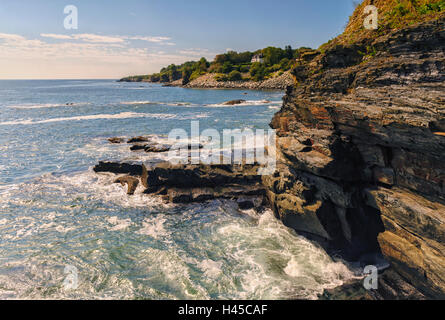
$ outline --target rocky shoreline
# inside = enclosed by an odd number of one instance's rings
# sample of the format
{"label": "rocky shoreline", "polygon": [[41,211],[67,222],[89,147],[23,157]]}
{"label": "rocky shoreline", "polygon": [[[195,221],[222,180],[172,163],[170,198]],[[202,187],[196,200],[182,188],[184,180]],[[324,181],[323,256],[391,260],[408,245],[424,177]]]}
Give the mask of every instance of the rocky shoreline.
{"label": "rocky shoreline", "polygon": [[[289,70],[281,75],[262,81],[216,81],[213,74],[206,74],[192,81],[186,85],[182,85],[182,79],[173,82],[161,83],[167,87],[178,87],[198,89],[234,89],[257,90],[286,90],[287,87],[294,85],[294,80]],[[136,82],[138,81],[125,80],[125,82]],[[140,81],[151,83],[150,81]]]}
{"label": "rocky shoreline", "polygon": [[284,90],[288,87],[293,85],[294,81],[290,72],[286,72],[281,75],[262,81],[216,81],[212,74],[205,75],[197,79],[192,81],[183,87],[185,88],[216,89],[236,89],[259,90]]}
{"label": "rocky shoreline", "polygon": [[[244,162],[232,165],[220,164],[174,164],[167,161],[155,160],[151,163],[129,162],[116,162],[102,161],[92,169],[97,173],[111,173],[117,176],[114,182],[127,186],[127,195],[133,195],[139,184],[143,186],[147,195],[159,196],[166,202],[179,204],[198,203],[220,198],[235,200],[241,209],[253,209],[262,210],[266,200],[265,196],[266,190],[262,183],[261,175],[257,172],[263,167],[258,164],[248,164]],[[141,152],[157,154],[168,152],[172,146],[164,143],[163,148],[159,148],[159,143],[150,139],[150,137],[133,137],[127,141],[130,152]],[[203,145],[190,144],[183,146],[189,150],[189,157]],[[109,143],[126,143],[124,138],[109,138]]]}
{"label": "rocky shoreline", "polygon": [[[130,164],[100,164],[94,169],[100,171],[107,166],[117,168],[109,172],[138,176],[148,193],[163,196],[168,201],[178,203],[201,201],[227,196],[238,201],[249,195],[257,198],[242,206],[260,208],[266,203],[284,224],[310,239],[318,242],[330,253],[350,261],[359,261],[366,264],[378,264],[383,257],[391,267],[379,276],[379,290],[363,291],[359,282],[353,283],[324,294],[327,299],[345,298],[344,293],[349,290],[353,299],[445,299],[445,100],[445,16],[437,20],[416,24],[374,39],[364,39],[356,43],[328,48],[296,68],[292,73],[299,85],[288,86],[282,109],[272,119],[271,127],[277,131],[278,157],[277,170],[274,175],[261,177],[261,182],[252,172],[256,167],[245,167],[188,165],[174,166],[165,162],[149,168],[141,166],[136,169]],[[216,88],[211,79],[202,79],[189,87]],[[131,188],[133,179],[121,179],[116,183],[128,183]],[[363,55],[370,47],[375,49],[375,55]],[[218,84],[224,88],[232,88],[232,84]]]}
{"label": "rocky shoreline", "polygon": [[[273,119],[271,126],[277,130],[279,157],[276,176],[264,178],[269,200],[278,217],[288,226],[353,260],[373,253],[382,254],[391,265],[391,272],[385,278],[393,286],[385,295],[385,299],[416,299],[421,296],[428,299],[445,299],[445,167],[443,159],[445,154],[445,71],[445,17],[438,20],[410,26],[377,39],[347,46],[336,46],[317,56],[308,64],[295,69],[294,74],[301,84],[288,90],[281,110]],[[369,46],[379,49],[373,58],[360,55]],[[416,289],[407,293],[407,287]]]}

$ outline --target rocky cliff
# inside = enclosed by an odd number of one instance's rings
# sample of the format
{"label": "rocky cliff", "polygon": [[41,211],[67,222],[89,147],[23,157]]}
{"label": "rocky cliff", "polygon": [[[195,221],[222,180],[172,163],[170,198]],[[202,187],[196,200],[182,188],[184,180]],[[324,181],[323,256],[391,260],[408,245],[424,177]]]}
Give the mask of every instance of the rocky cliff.
{"label": "rocky cliff", "polygon": [[412,25],[374,37],[365,37],[353,43],[329,45],[325,50],[293,70],[297,85],[288,88],[281,111],[276,114],[271,124],[278,134],[278,170],[274,176],[263,178],[269,200],[277,216],[296,231],[320,242],[332,253],[337,253],[350,260],[360,260],[372,265],[374,256],[382,253],[404,285],[418,289],[416,295],[404,292],[400,284],[388,298],[445,298],[445,30],[445,19],[443,15],[437,19]]}

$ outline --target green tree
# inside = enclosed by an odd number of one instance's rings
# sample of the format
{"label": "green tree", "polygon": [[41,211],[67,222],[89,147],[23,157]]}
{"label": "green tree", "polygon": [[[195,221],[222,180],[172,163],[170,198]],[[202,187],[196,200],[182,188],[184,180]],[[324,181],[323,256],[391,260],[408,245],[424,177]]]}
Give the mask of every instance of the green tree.
{"label": "green tree", "polygon": [[225,74],[226,74],[230,73],[233,69],[233,65],[228,61],[227,61],[222,65],[221,72]]}
{"label": "green tree", "polygon": [[162,83],[168,82],[170,81],[170,77],[168,73],[161,73],[160,78],[160,82],[164,82]]}
{"label": "green tree", "polygon": [[182,71],[182,80],[183,78],[182,84],[185,85],[189,83],[190,82],[190,78],[193,72],[192,68],[188,66],[186,67],[184,67]]}
{"label": "green tree", "polygon": [[290,45],[289,45],[285,47],[285,54],[287,59],[292,59],[294,55],[294,51]]}
{"label": "green tree", "polygon": [[290,59],[288,58],[283,58],[280,62],[280,68],[281,70],[285,70],[285,71],[289,69],[290,65]]}
{"label": "green tree", "polygon": [[240,72],[235,70],[231,72],[230,73],[228,77],[229,80],[232,81],[240,81],[242,80],[242,76]]}
{"label": "green tree", "polygon": [[199,71],[200,72],[207,72],[207,70],[209,66],[209,64],[205,57],[201,58],[199,62],[198,63],[197,68]]}
{"label": "green tree", "polygon": [[266,69],[264,65],[265,64],[258,63],[254,63],[251,68],[250,71],[251,78],[255,81],[259,81],[263,80],[266,76]]}

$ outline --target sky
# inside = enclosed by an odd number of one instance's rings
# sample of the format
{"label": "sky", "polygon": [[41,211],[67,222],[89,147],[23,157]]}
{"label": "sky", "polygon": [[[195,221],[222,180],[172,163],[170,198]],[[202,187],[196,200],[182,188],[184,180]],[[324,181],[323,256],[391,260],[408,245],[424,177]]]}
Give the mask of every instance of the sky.
{"label": "sky", "polygon": [[[130,75],[155,73],[162,67],[174,63],[178,64],[203,57],[213,61],[214,55],[230,51],[253,51],[269,46],[283,47],[287,45],[297,48],[304,46],[316,48],[342,32],[354,8],[353,0],[137,0],[0,0],[0,79],[115,79]],[[67,5],[75,5],[78,13],[78,29],[66,29],[64,23],[69,14],[63,13]]]}

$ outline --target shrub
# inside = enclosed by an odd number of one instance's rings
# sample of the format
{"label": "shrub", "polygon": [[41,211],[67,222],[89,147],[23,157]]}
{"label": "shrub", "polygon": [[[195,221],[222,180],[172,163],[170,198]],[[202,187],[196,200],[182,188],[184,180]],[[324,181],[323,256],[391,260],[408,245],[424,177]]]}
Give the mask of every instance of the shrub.
{"label": "shrub", "polygon": [[233,69],[233,65],[229,62],[228,61],[224,63],[221,68],[221,72],[225,74],[229,74]]}
{"label": "shrub", "polygon": [[250,71],[250,64],[244,64],[246,65],[241,65],[239,69],[240,72],[245,73]]}
{"label": "shrub", "polygon": [[229,80],[232,81],[240,81],[242,80],[242,76],[240,72],[235,70],[231,72],[230,73],[228,77]]}
{"label": "shrub", "polygon": [[283,70],[287,71],[290,67],[290,59],[286,58],[285,58],[280,61],[280,69]]}
{"label": "shrub", "polygon": [[418,8],[418,12],[421,14],[426,14],[434,12],[440,12],[445,10],[445,0],[441,0],[441,1],[434,3],[429,4],[425,4],[421,6]]}
{"label": "shrub", "polygon": [[214,79],[219,82],[229,81],[228,80],[228,76],[224,74],[219,74],[215,75]]}
{"label": "shrub", "polygon": [[251,78],[255,81],[260,81],[264,79],[266,77],[267,73],[264,64],[256,63],[254,63],[251,68],[250,71]]}

